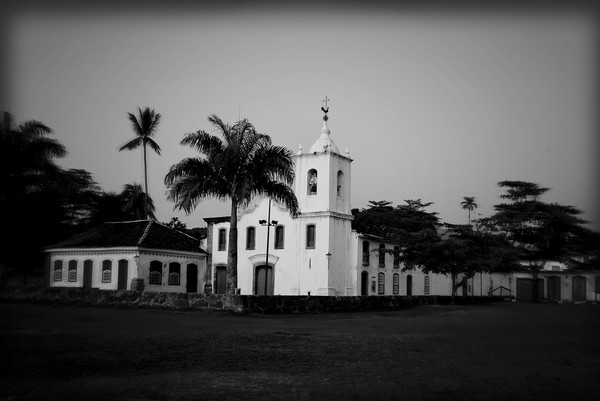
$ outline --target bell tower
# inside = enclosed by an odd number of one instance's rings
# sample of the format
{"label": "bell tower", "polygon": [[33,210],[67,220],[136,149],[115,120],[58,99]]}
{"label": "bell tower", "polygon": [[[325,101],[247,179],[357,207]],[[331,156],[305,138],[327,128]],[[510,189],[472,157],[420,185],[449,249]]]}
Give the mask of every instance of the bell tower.
{"label": "bell tower", "polygon": [[300,215],[296,220],[298,258],[300,271],[300,292],[309,291],[315,295],[326,295],[331,296],[348,295],[352,293],[352,284],[348,270],[351,264],[350,256],[351,242],[351,168],[352,161],[347,150],[343,156],[331,137],[331,132],[328,126],[329,98],[324,99],[325,106],[321,107],[323,123],[319,136],[306,154],[300,147],[295,157],[295,173],[294,190],[299,203]]}

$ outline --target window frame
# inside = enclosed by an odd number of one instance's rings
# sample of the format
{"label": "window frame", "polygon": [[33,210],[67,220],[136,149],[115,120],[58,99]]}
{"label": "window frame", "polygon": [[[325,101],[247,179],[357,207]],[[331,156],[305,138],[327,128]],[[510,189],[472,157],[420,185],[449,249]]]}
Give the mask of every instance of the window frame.
{"label": "window frame", "polygon": [[398,273],[394,273],[393,276],[393,295],[399,295],[400,281],[400,276]]}
{"label": "window frame", "polygon": [[[313,168],[314,169],[310,169],[307,173],[307,195],[317,195],[318,191],[318,174],[317,170]],[[314,177],[314,192],[312,188],[311,182]]]}
{"label": "window frame", "polygon": [[169,266],[168,285],[180,286],[181,282],[181,264],[178,262],[170,262],[168,268]]}
{"label": "window frame", "polygon": [[[306,229],[306,249],[315,249],[316,247],[316,224],[307,224]],[[312,237],[310,234],[312,230]]]}
{"label": "window frame", "polygon": [[[68,263],[68,274],[67,278],[68,282],[77,282],[77,266],[78,264],[76,260],[70,260]],[[75,272],[72,276],[71,272]]]}
{"label": "window frame", "polygon": [[62,278],[63,262],[62,260],[55,260],[54,263],[54,268],[53,272],[54,282],[62,282]]}
{"label": "window frame", "polygon": [[252,226],[250,226],[246,228],[246,250],[255,250],[256,248],[256,227]]}
{"label": "window frame", "polygon": [[381,272],[379,272],[378,275],[378,283],[377,281],[378,289],[378,295],[385,295],[385,273]]}
{"label": "window frame", "polygon": [[227,249],[227,229],[225,228],[220,228],[218,231],[217,251],[226,251]]}
{"label": "window frame", "polygon": [[362,265],[365,266],[369,266],[370,264],[370,242],[367,240],[363,240],[362,249]]}
{"label": "window frame", "polygon": [[[162,261],[154,260],[150,262],[149,271],[149,284],[156,285],[162,285],[162,279],[163,265]],[[158,280],[155,278],[158,277]],[[160,268],[157,267],[160,266]]]}
{"label": "window frame", "polygon": [[277,225],[275,228],[274,249],[284,249],[285,243],[285,227],[282,225]]}
{"label": "window frame", "polygon": [[424,278],[424,295],[429,295],[430,293],[430,279],[429,275],[425,275]]}
{"label": "window frame", "polygon": [[379,267],[384,267],[386,266],[385,259],[386,252],[385,251],[386,248],[385,244],[381,243],[380,244],[378,248],[378,261]]}
{"label": "window frame", "polygon": [[393,257],[393,268],[400,268],[400,247],[398,246],[394,246]]}
{"label": "window frame", "polygon": [[112,281],[112,261],[107,259],[102,261],[102,283],[111,283]]}

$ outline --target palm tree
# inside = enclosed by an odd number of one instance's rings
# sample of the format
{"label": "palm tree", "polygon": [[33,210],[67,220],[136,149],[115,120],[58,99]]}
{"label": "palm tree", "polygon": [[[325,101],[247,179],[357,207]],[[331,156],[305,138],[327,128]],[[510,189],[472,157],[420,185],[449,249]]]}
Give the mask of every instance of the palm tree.
{"label": "palm tree", "polygon": [[468,210],[468,222],[470,226],[471,224],[471,216],[470,218],[471,213],[474,209],[478,207],[478,206],[475,201],[475,197],[463,197],[464,200],[461,203],[462,208]]}
{"label": "palm tree", "polygon": [[145,216],[152,220],[156,220],[154,213],[155,209],[153,202],[150,196],[145,193],[144,192],[141,185],[137,183],[132,184],[126,184],[122,193],[121,196],[123,204],[122,207],[126,217],[131,220],[135,220],[144,219]]}
{"label": "palm tree", "polygon": [[221,119],[214,114],[207,119],[220,133],[223,139],[209,134],[202,130],[186,134],[180,143],[198,151],[202,157],[184,159],[171,167],[165,178],[165,183],[168,188],[168,199],[175,202],[175,208],[182,209],[189,214],[201,200],[212,197],[222,200],[231,199],[230,229],[229,236],[227,284],[228,292],[233,293],[237,287],[237,207],[246,205],[254,195],[265,195],[285,205],[292,216],[298,215],[298,202],[291,187],[294,177],[292,152],[284,147],[272,146],[270,136],[256,132],[254,126],[245,119],[237,122],[232,126],[223,123]]}
{"label": "palm tree", "polygon": [[[155,113],[154,109],[150,110],[147,106],[143,111],[138,106],[138,117],[131,113],[128,113],[128,118],[136,135],[137,136],[119,148],[119,152],[125,149],[130,150],[136,149],[138,146],[142,145],[143,149],[144,171],[144,180],[145,184],[144,189],[144,194],[148,194],[147,166],[146,145],[150,146],[159,156],[161,150],[158,144],[151,138],[155,133],[161,118],[160,113]],[[145,219],[147,216],[143,216]]]}

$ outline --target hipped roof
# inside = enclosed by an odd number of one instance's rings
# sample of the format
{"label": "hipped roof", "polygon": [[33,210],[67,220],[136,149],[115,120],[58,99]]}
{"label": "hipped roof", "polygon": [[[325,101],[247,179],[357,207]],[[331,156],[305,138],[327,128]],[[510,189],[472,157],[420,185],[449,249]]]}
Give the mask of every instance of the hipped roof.
{"label": "hipped roof", "polygon": [[153,221],[145,220],[117,222],[107,222],[46,248],[48,250],[52,249],[77,248],[101,248],[134,247],[151,249],[181,251],[207,254],[201,248],[197,239],[191,236]]}

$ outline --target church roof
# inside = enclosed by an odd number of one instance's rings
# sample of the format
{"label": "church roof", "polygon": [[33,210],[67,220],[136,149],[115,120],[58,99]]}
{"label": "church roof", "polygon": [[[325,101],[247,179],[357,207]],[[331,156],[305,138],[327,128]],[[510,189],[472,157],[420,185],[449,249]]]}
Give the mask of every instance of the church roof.
{"label": "church roof", "polygon": [[101,248],[134,247],[202,253],[207,253],[200,248],[199,241],[191,236],[153,221],[145,220],[117,222],[107,222],[46,248],[45,250],[65,248]]}
{"label": "church roof", "polygon": [[311,147],[309,153],[318,153],[329,152],[333,153],[340,154],[339,150],[333,141],[330,136],[330,131],[327,125],[327,121],[325,119],[323,126],[321,130],[321,135]]}

